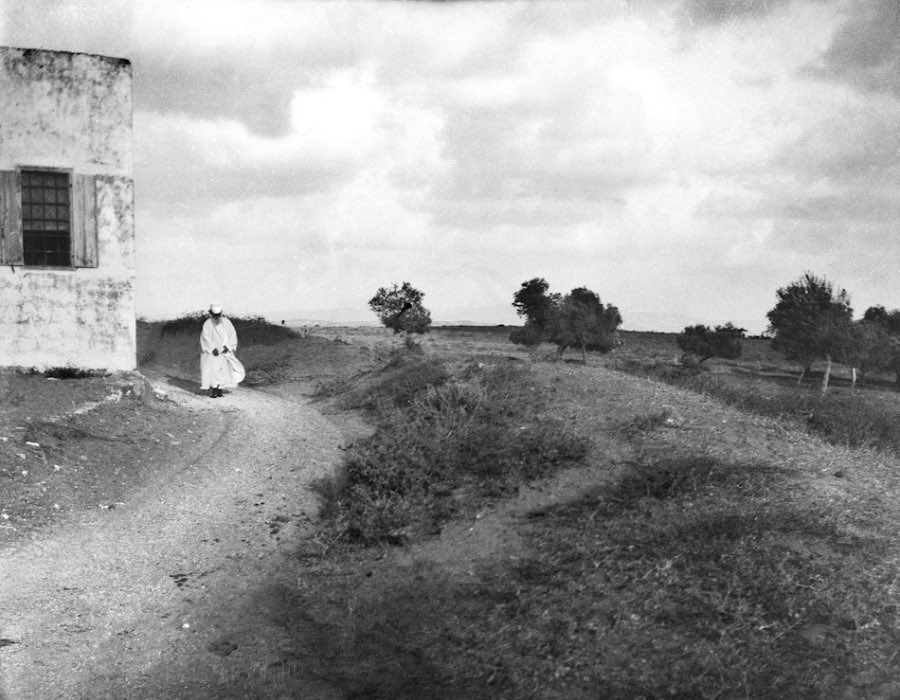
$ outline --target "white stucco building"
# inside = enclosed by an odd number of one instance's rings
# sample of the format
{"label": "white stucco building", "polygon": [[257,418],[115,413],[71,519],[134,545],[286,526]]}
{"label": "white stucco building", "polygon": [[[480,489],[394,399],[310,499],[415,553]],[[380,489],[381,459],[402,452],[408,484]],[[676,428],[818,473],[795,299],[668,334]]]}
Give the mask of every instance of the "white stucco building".
{"label": "white stucco building", "polygon": [[132,167],[132,72],[128,60],[86,54],[0,47],[0,365],[43,369],[64,366],[88,369],[130,370],[136,366],[134,289],[134,217]]}

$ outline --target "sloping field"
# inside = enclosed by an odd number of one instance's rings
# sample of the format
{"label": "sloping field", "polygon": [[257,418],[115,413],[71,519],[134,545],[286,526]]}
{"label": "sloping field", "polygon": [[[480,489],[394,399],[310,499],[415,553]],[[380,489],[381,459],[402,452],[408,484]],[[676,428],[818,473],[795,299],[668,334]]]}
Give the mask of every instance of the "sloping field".
{"label": "sloping field", "polygon": [[[893,663],[898,637],[897,458],[889,454],[836,447],[774,419],[743,413],[702,395],[592,365],[541,363],[530,366],[528,378],[546,394],[548,406],[593,439],[586,465],[563,472],[446,528],[439,538],[369,557],[328,559],[346,578],[327,576],[329,592],[346,608],[334,609],[330,620],[347,664],[333,672],[345,682],[355,681],[376,697],[561,697],[655,698],[660,697],[892,697],[900,688]],[[393,677],[387,670],[399,660],[416,669]],[[324,592],[313,585],[308,596]]]}

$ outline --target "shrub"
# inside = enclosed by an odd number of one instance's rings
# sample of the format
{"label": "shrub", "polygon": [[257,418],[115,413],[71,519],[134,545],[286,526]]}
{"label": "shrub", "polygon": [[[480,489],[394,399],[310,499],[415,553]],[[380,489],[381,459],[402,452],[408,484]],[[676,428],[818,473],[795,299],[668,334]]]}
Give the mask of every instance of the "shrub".
{"label": "shrub", "polygon": [[162,335],[174,334],[186,331],[195,331],[199,334],[200,330],[207,315],[205,312],[192,312],[173,319],[162,322],[161,331]]}
{"label": "shrub", "polygon": [[63,367],[56,367],[50,368],[42,372],[37,372],[49,378],[64,380],[93,378],[110,376],[106,370],[94,369],[86,369],[68,366]]}
{"label": "shrub", "polygon": [[[293,329],[284,326],[273,324],[260,316],[229,317],[237,332],[239,345],[272,345],[282,341],[300,337],[299,333]],[[183,315],[175,319],[169,320],[162,323],[161,332],[162,336],[184,333],[195,333],[199,336],[200,331],[208,315],[204,312],[196,312]]]}
{"label": "shrub", "polygon": [[[349,539],[369,543],[379,541],[400,542],[436,532],[455,512],[471,510],[486,500],[509,492],[525,482],[559,466],[581,460],[587,453],[587,441],[575,435],[565,424],[540,414],[540,399],[531,389],[527,370],[506,363],[452,379],[426,368],[427,363],[416,363],[400,368],[410,380],[401,401],[377,402],[378,417],[376,433],[353,444],[345,461],[345,483],[338,499],[339,515],[331,520]],[[392,383],[404,374],[392,374]],[[430,375],[439,381],[424,381]]]}
{"label": "shrub", "polygon": [[738,359],[742,353],[742,342],[746,332],[742,329],[734,327],[730,322],[725,325],[710,329],[704,325],[688,326],[678,336],[676,340],[679,347],[685,354],[686,359],[696,357],[698,366],[707,360],[717,356],[726,359]]}
{"label": "shrub", "polygon": [[243,345],[273,345],[286,340],[299,338],[300,334],[294,329],[284,326],[274,324],[259,316],[249,316],[247,317],[230,317],[238,336],[239,343]]}
{"label": "shrub", "polygon": [[339,391],[343,388],[345,392],[339,401],[343,409],[364,409],[372,411],[380,407],[385,410],[409,405],[415,396],[430,386],[438,386],[449,380],[450,374],[444,363],[439,360],[429,358],[421,359],[418,356],[399,353],[393,355],[389,364],[373,377],[357,376],[351,383],[343,382],[331,389]]}
{"label": "shrub", "polygon": [[539,346],[546,338],[546,333],[539,327],[529,322],[522,327],[514,330],[509,334],[509,339],[512,343],[525,346],[530,348]]}

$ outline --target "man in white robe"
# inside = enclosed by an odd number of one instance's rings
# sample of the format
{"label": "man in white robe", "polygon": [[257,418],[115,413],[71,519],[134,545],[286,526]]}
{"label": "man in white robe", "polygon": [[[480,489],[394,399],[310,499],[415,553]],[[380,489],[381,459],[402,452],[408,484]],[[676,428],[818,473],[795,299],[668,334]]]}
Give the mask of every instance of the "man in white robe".
{"label": "man in white robe", "polygon": [[223,397],[223,388],[235,387],[244,377],[243,367],[234,355],[237,345],[237,334],[230,320],[222,315],[222,305],[214,302],[209,309],[210,317],[204,323],[200,337],[201,355],[200,361],[201,371],[201,390],[209,392],[211,398]]}

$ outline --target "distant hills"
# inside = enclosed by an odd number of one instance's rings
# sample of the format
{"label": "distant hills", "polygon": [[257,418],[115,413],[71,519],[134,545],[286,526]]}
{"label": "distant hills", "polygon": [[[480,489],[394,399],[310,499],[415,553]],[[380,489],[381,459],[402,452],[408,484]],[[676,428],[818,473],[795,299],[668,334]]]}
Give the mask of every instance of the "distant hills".
{"label": "distant hills", "polygon": [[[351,308],[295,310],[289,312],[265,314],[266,318],[276,323],[283,321],[289,326],[332,326],[375,327],[380,325],[372,312],[367,309]],[[759,332],[759,322],[739,319],[722,319],[716,320],[692,318],[685,315],[676,315],[654,312],[623,313],[625,320],[623,330],[638,331],[679,332],[687,326],[702,323],[713,326],[730,321],[736,325],[747,329],[750,334]],[[432,311],[433,326],[470,326],[521,325],[522,321],[509,306],[483,306]]]}
{"label": "distant hills", "polygon": [[[376,326],[380,325],[372,312],[368,309],[348,308],[297,310],[281,313],[268,313],[265,317],[278,324],[282,319],[290,326]],[[433,325],[519,325],[521,321],[510,306],[485,306],[483,307],[453,308],[442,310],[432,310]]]}

